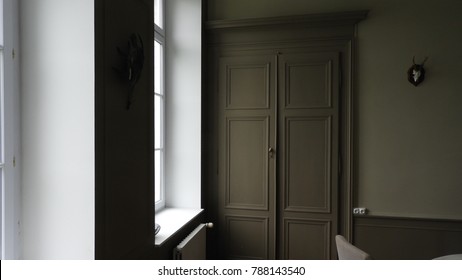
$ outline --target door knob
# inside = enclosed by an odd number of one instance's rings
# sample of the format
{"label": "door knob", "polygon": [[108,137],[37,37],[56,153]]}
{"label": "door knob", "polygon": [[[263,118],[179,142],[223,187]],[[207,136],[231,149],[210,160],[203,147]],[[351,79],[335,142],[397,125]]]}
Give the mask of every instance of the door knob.
{"label": "door knob", "polygon": [[273,158],[275,150],[271,147],[270,147],[268,151],[270,158]]}

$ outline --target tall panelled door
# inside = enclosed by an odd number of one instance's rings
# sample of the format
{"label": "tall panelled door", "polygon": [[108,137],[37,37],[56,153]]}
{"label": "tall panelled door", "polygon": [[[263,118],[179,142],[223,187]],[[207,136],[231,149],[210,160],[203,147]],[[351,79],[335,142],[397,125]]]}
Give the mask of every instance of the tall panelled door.
{"label": "tall panelled door", "polygon": [[210,179],[210,209],[216,219],[218,232],[212,245],[217,247],[217,259],[337,259],[334,237],[339,233],[348,236],[351,230],[352,173],[352,133],[353,49],[356,23],[365,17],[367,11],[336,14],[265,19],[212,22],[207,24],[209,54],[207,104],[213,104],[210,115],[218,117],[208,122],[215,134],[210,154],[217,154],[216,165],[212,164]]}
{"label": "tall panelled door", "polygon": [[276,56],[269,54],[254,54],[239,53],[235,56],[221,57],[219,61],[219,100],[220,122],[219,143],[220,207],[222,231],[220,235],[224,240],[220,243],[225,246],[224,251],[229,258],[238,259],[264,259],[275,258],[275,220],[274,216],[275,206],[273,202],[275,197],[275,171],[276,163],[274,153],[268,152],[276,143],[275,124],[275,100]]}
{"label": "tall panelled door", "polygon": [[338,169],[339,147],[339,71],[338,62],[339,54],[335,52],[309,53],[284,53],[279,56],[278,86],[278,191],[278,211],[279,257],[283,259],[330,259],[334,253],[333,238],[338,231]]}

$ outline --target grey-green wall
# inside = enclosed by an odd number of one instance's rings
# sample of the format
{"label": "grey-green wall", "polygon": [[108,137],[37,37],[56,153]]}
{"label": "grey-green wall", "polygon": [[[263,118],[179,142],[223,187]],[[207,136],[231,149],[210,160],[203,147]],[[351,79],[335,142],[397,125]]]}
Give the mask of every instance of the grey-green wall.
{"label": "grey-green wall", "polygon": [[[462,15],[462,1],[456,0],[425,1],[421,0],[349,0],[208,0],[207,9],[209,20],[267,17],[369,9],[369,17],[358,25],[357,85],[355,111],[356,154],[355,159],[355,180],[356,206],[367,207],[372,215],[462,219],[462,95]],[[411,65],[414,54],[418,63],[426,56],[430,57],[425,64],[427,72],[426,80],[416,88],[407,81],[406,72]]]}

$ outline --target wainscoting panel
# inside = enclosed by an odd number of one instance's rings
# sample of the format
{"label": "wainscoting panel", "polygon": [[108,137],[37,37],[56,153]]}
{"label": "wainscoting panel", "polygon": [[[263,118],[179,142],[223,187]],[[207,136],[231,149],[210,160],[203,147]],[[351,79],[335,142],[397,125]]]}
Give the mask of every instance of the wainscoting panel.
{"label": "wainscoting panel", "polygon": [[424,260],[450,254],[458,254],[462,253],[462,220],[450,220],[418,218],[386,217],[378,217],[368,216],[360,217],[358,216],[354,218],[354,244],[371,255],[373,259]]}

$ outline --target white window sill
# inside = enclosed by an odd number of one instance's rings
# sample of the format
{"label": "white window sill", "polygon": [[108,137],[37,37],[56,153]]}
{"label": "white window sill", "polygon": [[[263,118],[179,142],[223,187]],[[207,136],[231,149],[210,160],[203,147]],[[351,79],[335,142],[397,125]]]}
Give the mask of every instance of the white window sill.
{"label": "white window sill", "polygon": [[155,223],[160,224],[161,228],[159,232],[155,237],[155,246],[160,246],[168,240],[172,236],[188,223],[200,214],[204,209],[175,208],[164,208],[155,214]]}

